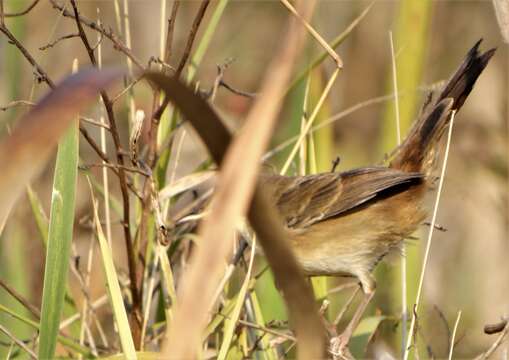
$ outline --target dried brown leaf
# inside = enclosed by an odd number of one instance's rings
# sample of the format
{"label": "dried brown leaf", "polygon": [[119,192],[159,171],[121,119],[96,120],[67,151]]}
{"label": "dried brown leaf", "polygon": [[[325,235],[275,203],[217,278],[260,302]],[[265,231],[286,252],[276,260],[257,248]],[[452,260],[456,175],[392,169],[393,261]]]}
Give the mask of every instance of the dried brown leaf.
{"label": "dried brown leaf", "polygon": [[2,169],[0,176],[0,231],[3,226],[12,206],[23,190],[26,184],[41,171],[49,156],[60,138],[81,109],[98,97],[99,91],[109,85],[121,76],[122,71],[111,69],[102,71],[92,70],[86,70],[68,77],[42,99],[25,115],[18,122],[11,135],[4,138],[0,144],[0,162]]}
{"label": "dried brown leaf", "polygon": [[304,358],[318,358],[323,356],[323,332],[311,294],[310,288],[304,280],[288,244],[278,215],[271,201],[265,198],[260,187],[254,189],[261,156],[269,140],[290,73],[298,48],[297,41],[302,33],[300,28],[292,27],[284,43],[285,47],[277,57],[267,74],[261,94],[249,115],[244,128],[228,149],[231,137],[221,121],[208,104],[175,79],[158,74],[147,74],[148,78],[162,88],[196,129],[206,144],[215,160],[222,165],[218,180],[217,189],[212,205],[211,215],[200,227],[201,241],[194,254],[189,271],[184,275],[178,308],[164,348],[165,358],[193,358],[199,345],[200,335],[205,324],[213,293],[220,278],[222,265],[231,245],[231,239],[236,223],[247,210],[252,193],[254,199],[249,212],[249,219],[257,233],[288,304],[291,318],[294,322],[299,340],[299,357]]}

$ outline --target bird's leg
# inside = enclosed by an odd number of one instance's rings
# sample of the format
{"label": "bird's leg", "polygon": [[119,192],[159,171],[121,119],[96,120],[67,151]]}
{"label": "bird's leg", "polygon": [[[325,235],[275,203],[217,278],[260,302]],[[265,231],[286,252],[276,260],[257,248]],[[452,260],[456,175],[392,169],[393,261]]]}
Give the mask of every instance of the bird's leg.
{"label": "bird's leg", "polygon": [[352,318],[343,332],[339,335],[330,339],[330,352],[333,356],[334,359],[351,358],[351,356],[348,350],[348,345],[351,338],[361,319],[363,314],[365,311],[367,306],[373,297],[375,292],[375,284],[370,277],[367,282],[361,280],[361,286],[364,293],[364,297],[355,312]]}
{"label": "bird's leg", "polygon": [[343,316],[350,307],[356,295],[361,288],[362,287],[356,287],[355,291],[352,294],[336,317],[336,319],[332,322],[328,321],[326,317],[325,313],[329,304],[330,303],[325,299],[319,311],[319,314],[321,318],[325,328],[327,331],[330,338],[336,337],[338,334],[337,330],[337,326]]}
{"label": "bird's leg", "polygon": [[355,291],[352,294],[336,317],[333,323],[334,328],[336,328],[346,312],[347,312],[351,305],[358,292],[362,289],[361,285],[360,287],[356,287]]}

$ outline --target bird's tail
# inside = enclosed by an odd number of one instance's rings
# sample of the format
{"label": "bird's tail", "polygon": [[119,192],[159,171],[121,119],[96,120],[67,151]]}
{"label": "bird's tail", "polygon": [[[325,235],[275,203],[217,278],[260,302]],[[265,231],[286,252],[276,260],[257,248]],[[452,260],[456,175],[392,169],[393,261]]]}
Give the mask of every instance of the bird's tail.
{"label": "bird's tail", "polygon": [[444,87],[442,91],[434,96],[429,96],[418,118],[403,143],[395,150],[389,167],[406,171],[414,171],[427,173],[431,170],[435,159],[436,147],[450,121],[451,113],[460,109],[473,87],[476,81],[497,49],[493,49],[481,54],[478,49],[482,40],[479,40],[469,52],[460,66]]}

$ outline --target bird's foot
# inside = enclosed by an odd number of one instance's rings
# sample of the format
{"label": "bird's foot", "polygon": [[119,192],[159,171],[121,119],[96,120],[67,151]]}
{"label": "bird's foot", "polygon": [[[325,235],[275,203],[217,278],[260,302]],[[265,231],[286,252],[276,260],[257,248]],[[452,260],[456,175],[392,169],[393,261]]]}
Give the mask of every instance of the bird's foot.
{"label": "bird's foot", "polygon": [[343,333],[342,334],[335,336],[330,339],[329,352],[334,360],[350,360],[354,359],[348,348],[349,341],[351,337]]}

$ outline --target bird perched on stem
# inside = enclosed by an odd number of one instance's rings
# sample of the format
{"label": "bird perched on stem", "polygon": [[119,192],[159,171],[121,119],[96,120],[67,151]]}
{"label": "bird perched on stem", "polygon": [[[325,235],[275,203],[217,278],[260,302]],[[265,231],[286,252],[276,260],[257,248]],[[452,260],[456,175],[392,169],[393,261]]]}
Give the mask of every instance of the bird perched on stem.
{"label": "bird perched on stem", "polygon": [[441,91],[429,97],[403,143],[393,151],[388,167],[366,167],[339,173],[325,173],[303,176],[261,175],[262,186],[271,194],[285,224],[288,236],[295,254],[306,275],[311,276],[327,275],[357,277],[365,296],[343,333],[331,339],[331,352],[337,355],[346,354],[349,341],[375,291],[375,281],[371,273],[380,260],[392,251],[399,250],[403,241],[411,235],[423,221],[428,213],[423,207],[423,200],[426,193],[432,186],[432,173],[435,167],[440,140],[450,121],[451,115],[460,109],[473,87],[477,79],[495,52],[494,48],[482,54],[478,50],[481,40],[471,49],[462,63]]}

